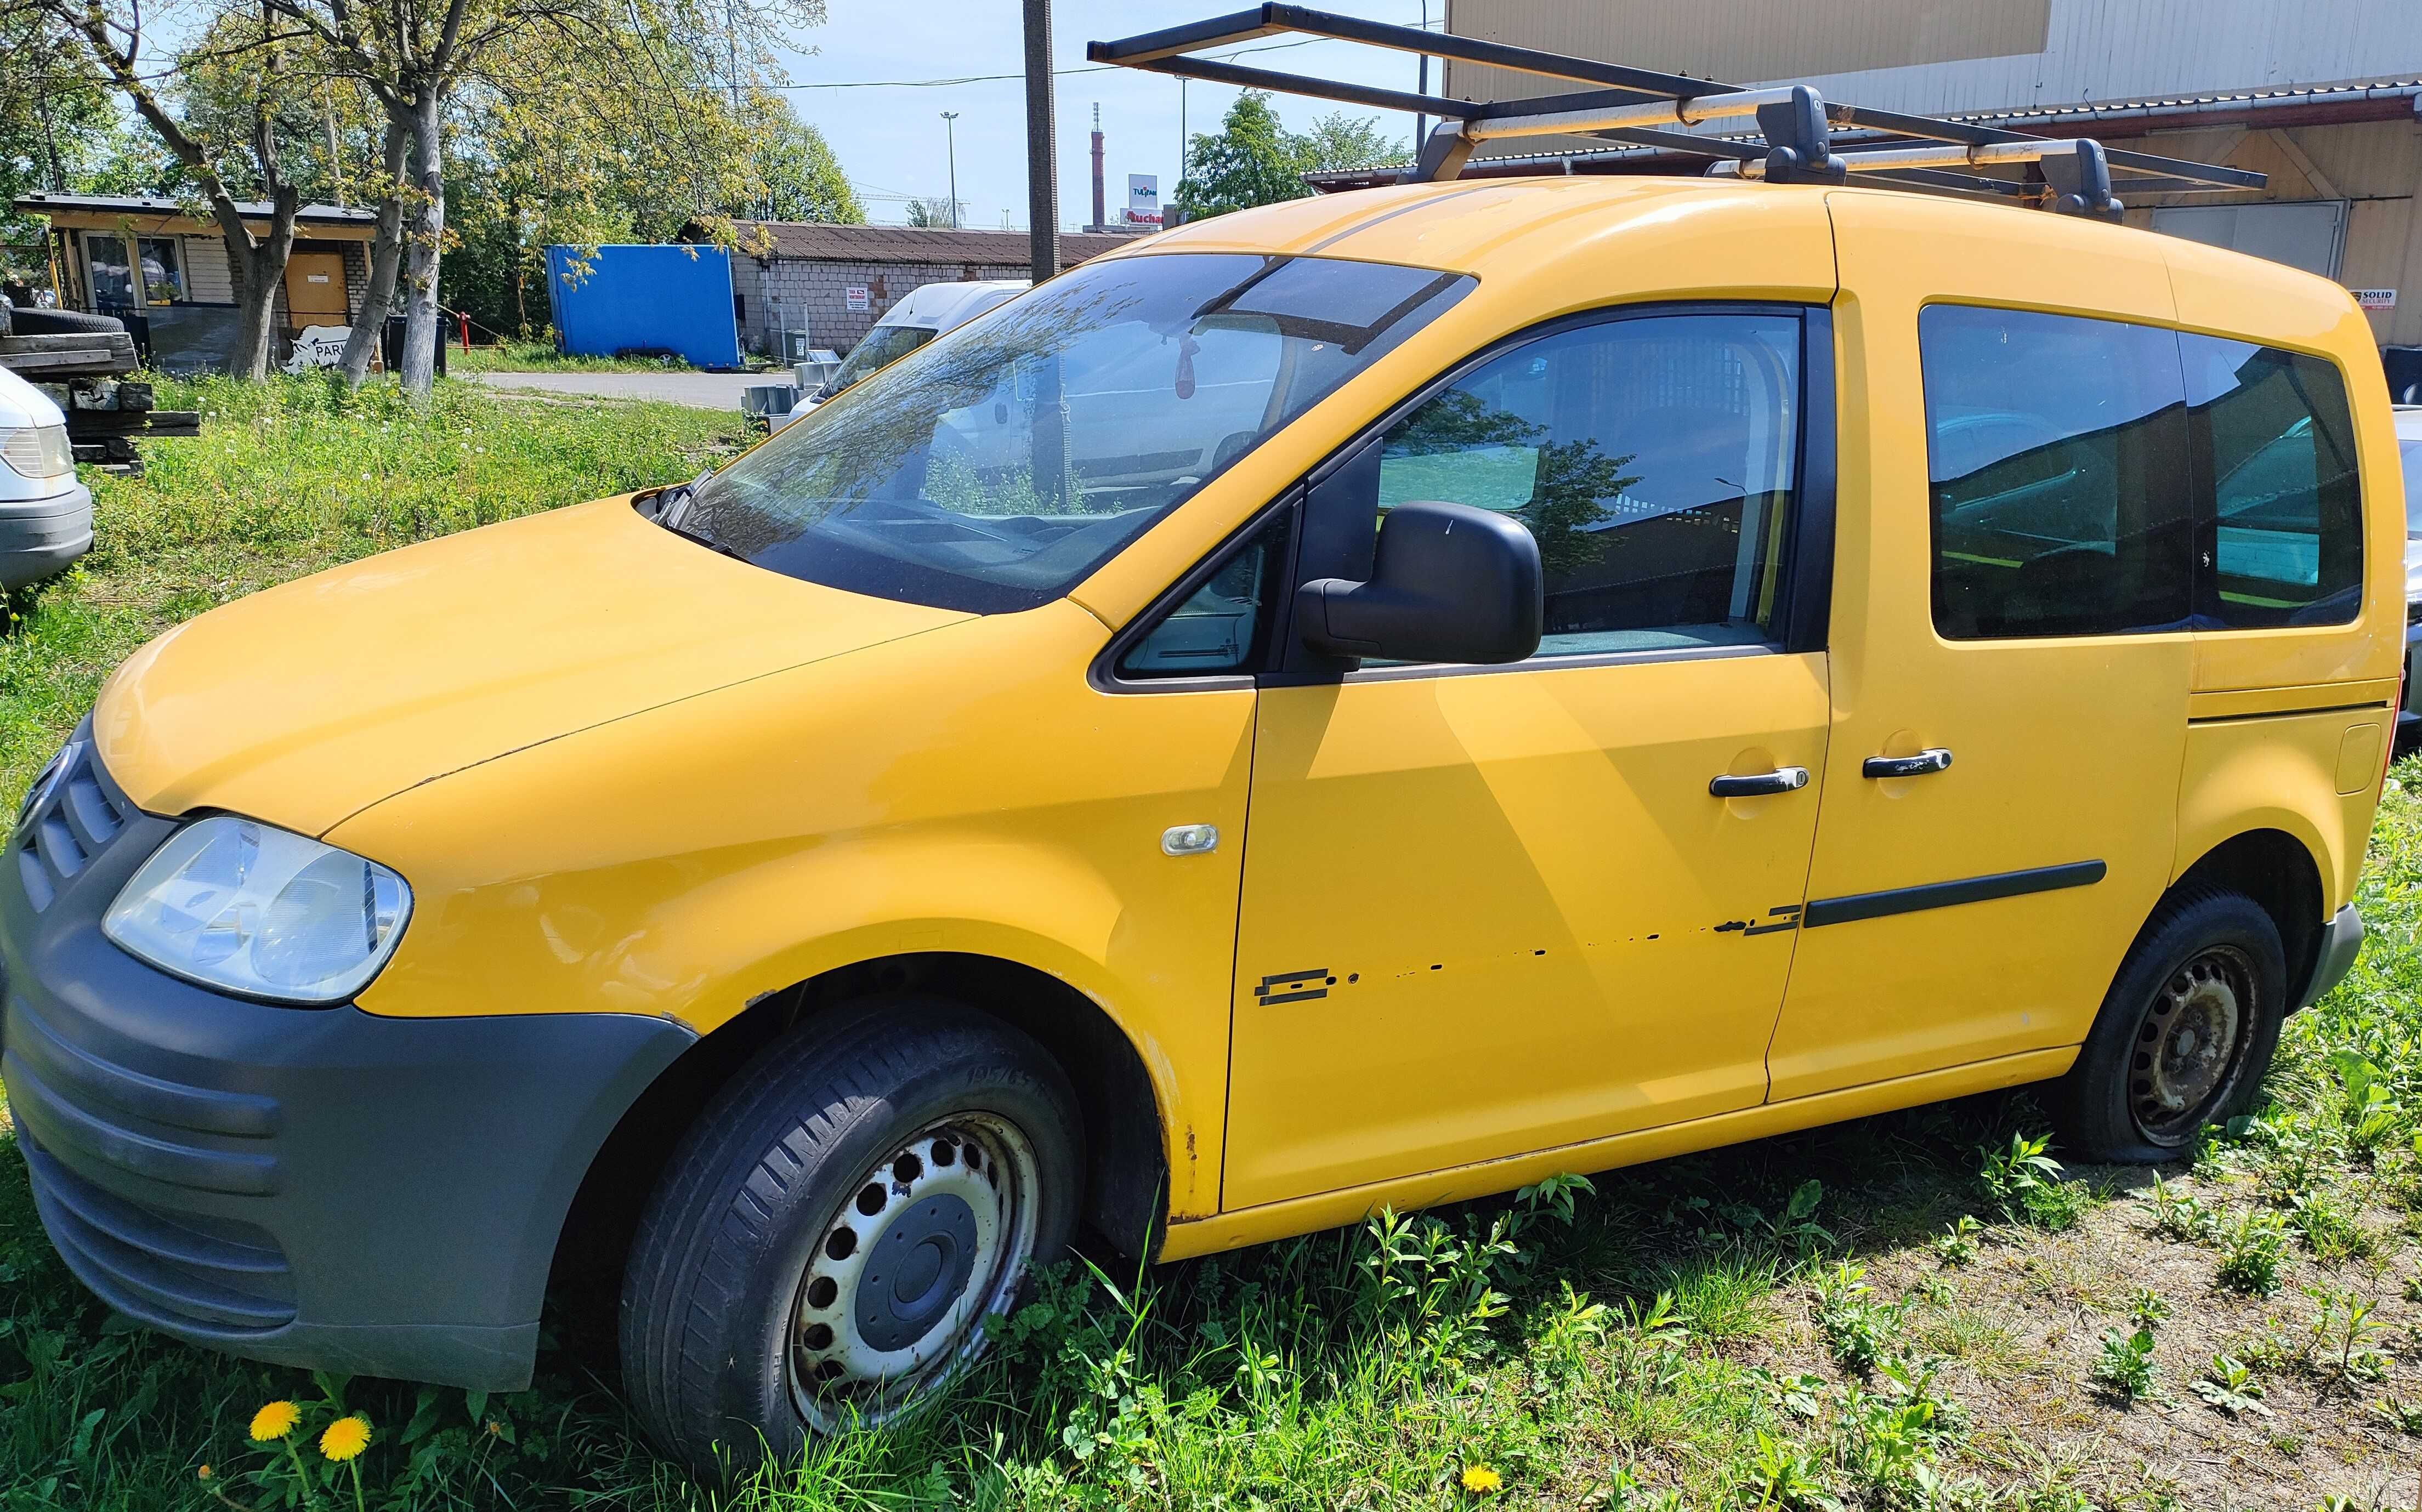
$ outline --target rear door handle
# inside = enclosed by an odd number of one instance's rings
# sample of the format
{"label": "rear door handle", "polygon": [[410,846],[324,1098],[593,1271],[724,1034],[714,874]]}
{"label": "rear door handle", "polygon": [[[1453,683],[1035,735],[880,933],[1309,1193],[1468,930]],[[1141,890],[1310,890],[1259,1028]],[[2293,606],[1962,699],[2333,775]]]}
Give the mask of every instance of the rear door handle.
{"label": "rear door handle", "polygon": [[1942,772],[1952,764],[1953,755],[1948,748],[1932,748],[1912,755],[1900,757],[1874,756],[1865,759],[1862,767],[1863,777],[1874,780],[1908,778]]}
{"label": "rear door handle", "polygon": [[1786,764],[1768,773],[1749,775],[1721,775],[1711,780],[1708,785],[1709,795],[1722,798],[1744,797],[1783,794],[1805,787],[1810,780],[1807,768]]}

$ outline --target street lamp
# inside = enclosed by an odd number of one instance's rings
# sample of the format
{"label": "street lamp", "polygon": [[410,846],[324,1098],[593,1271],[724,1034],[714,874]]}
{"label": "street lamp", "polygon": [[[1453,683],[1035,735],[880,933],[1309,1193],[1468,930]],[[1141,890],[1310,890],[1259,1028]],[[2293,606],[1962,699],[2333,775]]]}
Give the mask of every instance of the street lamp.
{"label": "street lamp", "polygon": [[944,112],[940,115],[946,124],[946,140],[948,149],[950,167],[950,191],[951,227],[955,229],[960,228],[959,203],[956,197],[955,179],[954,124],[959,113]]}

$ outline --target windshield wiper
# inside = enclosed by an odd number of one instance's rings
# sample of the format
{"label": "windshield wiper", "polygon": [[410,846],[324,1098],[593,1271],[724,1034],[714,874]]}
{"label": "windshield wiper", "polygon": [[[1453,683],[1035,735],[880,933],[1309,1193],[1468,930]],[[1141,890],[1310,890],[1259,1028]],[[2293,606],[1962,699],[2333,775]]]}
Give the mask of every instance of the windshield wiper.
{"label": "windshield wiper", "polygon": [[655,520],[669,529],[675,528],[669,523],[677,509],[690,498],[697,489],[712,477],[712,469],[708,469],[687,481],[668,486],[657,491],[653,500]]}

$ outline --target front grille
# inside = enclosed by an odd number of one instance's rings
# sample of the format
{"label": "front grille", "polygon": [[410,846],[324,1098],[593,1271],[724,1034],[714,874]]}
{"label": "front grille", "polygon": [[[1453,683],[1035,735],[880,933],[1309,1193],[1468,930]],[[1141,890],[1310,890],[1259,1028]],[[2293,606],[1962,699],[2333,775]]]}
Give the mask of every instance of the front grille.
{"label": "front grille", "polygon": [[80,729],[37,780],[19,817],[13,846],[21,877],[31,906],[38,911],[47,908],[66,883],[79,874],[120,834],[136,810],[110,779],[93,754],[87,731]]}
{"label": "front grille", "polygon": [[118,1310],[145,1322],[222,1335],[270,1332],[292,1321],[296,1313],[292,1281],[286,1258],[274,1237],[257,1226],[234,1221],[163,1212],[117,1197],[76,1175],[21,1129],[19,1142],[28,1166],[37,1210],[57,1251],[81,1281]]}

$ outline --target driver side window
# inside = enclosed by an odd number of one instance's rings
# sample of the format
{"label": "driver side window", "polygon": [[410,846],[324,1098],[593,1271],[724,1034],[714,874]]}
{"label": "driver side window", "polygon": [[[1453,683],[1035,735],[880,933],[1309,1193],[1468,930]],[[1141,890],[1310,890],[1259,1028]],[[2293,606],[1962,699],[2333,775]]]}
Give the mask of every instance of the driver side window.
{"label": "driver side window", "polygon": [[1799,417],[1801,320],[1789,313],[1744,311],[1620,319],[1542,337],[1495,358],[1424,403],[1383,437],[1377,504],[1380,513],[1409,501],[1447,501],[1495,511],[1518,518],[1537,540],[1547,582],[1542,657],[1758,642],[1773,638],[1794,492]]}

